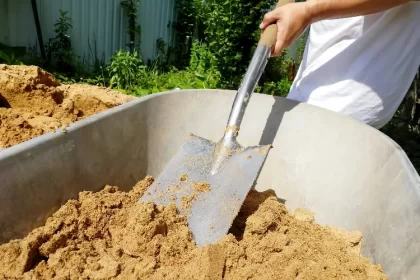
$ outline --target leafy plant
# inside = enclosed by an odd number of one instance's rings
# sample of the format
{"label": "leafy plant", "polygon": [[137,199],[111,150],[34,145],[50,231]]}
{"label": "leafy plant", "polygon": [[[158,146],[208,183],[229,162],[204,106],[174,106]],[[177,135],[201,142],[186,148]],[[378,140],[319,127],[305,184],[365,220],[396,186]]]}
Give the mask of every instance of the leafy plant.
{"label": "leafy plant", "polygon": [[291,82],[287,79],[283,79],[278,82],[269,81],[257,87],[255,91],[258,92],[270,95],[285,97],[288,95],[291,86]]}
{"label": "leafy plant", "polygon": [[54,25],[54,31],[56,35],[54,38],[50,38],[46,46],[47,60],[50,64],[54,60],[57,69],[61,72],[65,72],[70,74],[74,74],[74,69],[73,62],[74,58],[72,50],[71,39],[69,32],[72,27],[71,18],[67,15],[69,11],[64,11],[60,10],[60,17]]}
{"label": "leafy plant", "polygon": [[56,72],[52,72],[52,73],[57,80],[61,83],[66,84],[73,84],[77,83],[76,79],[67,76],[62,74],[63,73]]}
{"label": "leafy plant", "polygon": [[130,41],[129,45],[131,53],[132,52],[134,51],[134,47],[136,43],[136,34],[137,36],[137,42],[138,40],[137,46],[141,45],[140,44],[141,27],[137,23],[137,8],[140,2],[140,0],[122,0],[121,5],[125,10],[127,14],[128,20],[128,30],[127,30],[129,37]]}
{"label": "leafy plant", "polygon": [[278,90],[275,95],[282,96],[282,97],[286,97],[290,91],[291,83],[288,79],[281,79],[277,84],[277,90]]}
{"label": "leafy plant", "polygon": [[292,62],[291,58],[288,56],[286,51],[284,51],[280,56],[276,57],[270,58],[264,72],[261,77],[260,81],[260,85],[264,85],[264,83],[268,82],[272,82],[276,83],[283,79],[288,79],[289,75],[290,66]]}
{"label": "leafy plant", "polygon": [[[195,38],[191,51],[191,59],[194,59],[194,50],[197,38],[202,43],[213,58],[215,67],[220,75],[219,87],[230,89],[236,89],[239,85],[248,66],[260,36],[259,24],[265,13],[274,7],[276,0],[265,1],[261,0],[214,0],[210,1],[194,0],[178,0],[176,5],[178,18],[175,26],[178,34],[176,49],[185,48],[185,38],[191,36]],[[264,88],[270,92],[279,95],[284,95],[289,90],[284,87],[291,84],[285,79],[295,76],[291,72],[291,60],[284,52],[280,57],[270,59],[266,69],[259,82],[260,88]],[[193,61],[188,68],[192,69]],[[181,60],[185,59],[181,53]],[[302,36],[300,40],[306,40]]]}
{"label": "leafy plant", "polygon": [[202,9],[202,0],[176,0],[175,7],[177,16],[177,20],[174,24],[176,32],[176,41],[175,45],[174,52],[177,58],[175,64],[179,69],[183,69],[187,67],[189,62],[190,48],[190,43],[192,42],[192,38],[200,39],[202,38],[198,31],[202,29],[202,23],[201,19]]}
{"label": "leafy plant", "polygon": [[38,49],[38,45],[36,42],[34,45],[27,48],[25,53],[23,57],[22,58],[22,62],[27,65],[37,65],[44,68],[47,68],[46,62],[44,58],[40,55],[40,53]]}
{"label": "leafy plant", "polygon": [[13,53],[9,55],[6,52],[0,51],[0,63],[2,63],[10,65],[23,65],[23,62],[22,62],[15,57],[14,53]]}
{"label": "leafy plant", "polygon": [[221,79],[221,75],[217,67],[217,60],[215,56],[209,51],[207,45],[197,40],[193,42],[188,70],[194,73],[198,78],[203,80],[209,87],[214,88],[218,86]]}
{"label": "leafy plant", "polygon": [[251,0],[247,1],[237,0],[214,0],[212,1],[206,1],[202,8],[204,15],[202,18],[205,27],[204,34],[204,42],[208,44],[209,50],[217,57],[218,67],[222,77],[222,86],[226,88],[237,88],[245,72],[250,60],[259,36],[259,24],[265,12],[268,11],[275,2],[275,0],[266,1],[258,0]]}
{"label": "leafy plant", "polygon": [[137,82],[141,77],[145,75],[145,70],[146,66],[143,65],[141,60],[137,52],[132,53],[119,50],[111,57],[111,62],[107,69],[109,74],[110,82],[110,88],[125,89],[131,90],[135,86]]}
{"label": "leafy plant", "polygon": [[125,93],[132,94],[138,96],[142,96],[154,93],[167,91],[172,90],[176,88],[185,89],[190,89],[213,88],[212,86],[214,85],[208,77],[197,74],[187,70],[182,70],[180,71],[175,68],[170,71],[166,73],[160,73],[156,71],[146,71],[145,75],[141,78],[136,86],[129,90],[126,90]]}
{"label": "leafy plant", "polygon": [[161,72],[166,72],[170,70],[171,68],[169,61],[171,49],[171,47],[166,45],[165,41],[160,38],[156,40],[157,51],[158,49],[158,54],[154,61],[150,64],[152,64],[152,68]]}

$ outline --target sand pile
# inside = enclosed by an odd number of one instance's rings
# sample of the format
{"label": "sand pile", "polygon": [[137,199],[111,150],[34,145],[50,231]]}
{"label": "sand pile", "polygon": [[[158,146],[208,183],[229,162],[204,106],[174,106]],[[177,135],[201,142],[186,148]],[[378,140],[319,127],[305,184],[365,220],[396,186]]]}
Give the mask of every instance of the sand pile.
{"label": "sand pile", "polygon": [[49,73],[35,66],[18,66],[0,65],[0,149],[7,148],[45,133],[57,130],[79,120],[134,99],[133,97],[105,88],[87,85],[62,85]]}
{"label": "sand pile", "polygon": [[174,204],[165,207],[147,203],[135,203],[154,180],[150,177],[138,183],[129,193],[119,191],[117,187],[108,186],[100,192],[81,192],[77,200],[70,200],[48,219],[45,225],[32,231],[26,238],[9,242],[0,246],[0,278],[14,277],[21,279],[285,279],[387,279],[379,266],[371,264],[368,260],[360,256],[361,233],[318,226],[308,211],[300,210],[291,215],[270,191],[262,193],[251,191],[229,234],[217,244],[201,248],[195,246],[185,217],[178,215]]}

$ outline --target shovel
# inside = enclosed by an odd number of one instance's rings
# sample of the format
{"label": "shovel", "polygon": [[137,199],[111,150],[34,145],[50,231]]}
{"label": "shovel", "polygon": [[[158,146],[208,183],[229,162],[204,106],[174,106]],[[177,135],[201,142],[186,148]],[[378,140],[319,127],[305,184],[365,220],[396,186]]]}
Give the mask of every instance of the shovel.
{"label": "shovel", "polygon": [[[218,143],[213,142],[191,134],[188,139],[170,161],[139,201],[144,202],[152,202],[158,205],[176,204],[180,213],[188,218],[188,224],[197,246],[201,247],[218,242],[223,236],[227,234],[247,195],[254,184],[266,159],[271,145],[243,147],[236,141],[246,107],[271,55],[272,48],[276,41],[277,28],[276,24],[272,24],[264,30],[244,78],[235,98],[224,135]],[[277,7],[292,2],[280,0]]]}

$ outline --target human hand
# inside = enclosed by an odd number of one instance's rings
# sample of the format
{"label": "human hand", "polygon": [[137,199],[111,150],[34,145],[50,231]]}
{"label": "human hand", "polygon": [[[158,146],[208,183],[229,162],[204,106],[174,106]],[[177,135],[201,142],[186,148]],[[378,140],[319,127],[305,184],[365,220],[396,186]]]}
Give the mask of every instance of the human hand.
{"label": "human hand", "polygon": [[291,3],[277,8],[272,11],[265,14],[263,21],[260,26],[260,29],[264,30],[268,26],[273,23],[276,23],[278,29],[276,43],[273,51],[272,56],[276,56],[280,55],[283,49],[291,45],[294,40],[298,38],[311,22],[311,18],[308,7],[305,1],[300,3]]}

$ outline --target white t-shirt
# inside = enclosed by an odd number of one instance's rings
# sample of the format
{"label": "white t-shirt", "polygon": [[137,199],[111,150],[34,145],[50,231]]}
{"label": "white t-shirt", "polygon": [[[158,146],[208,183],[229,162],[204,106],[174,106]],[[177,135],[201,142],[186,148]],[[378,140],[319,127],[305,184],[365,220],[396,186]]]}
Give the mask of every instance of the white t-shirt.
{"label": "white t-shirt", "polygon": [[405,96],[420,64],[420,3],[411,2],[378,14],[341,19],[320,21],[311,25],[308,39],[302,62],[287,98],[308,103],[350,116],[374,127],[379,128],[386,124],[392,117]]}

